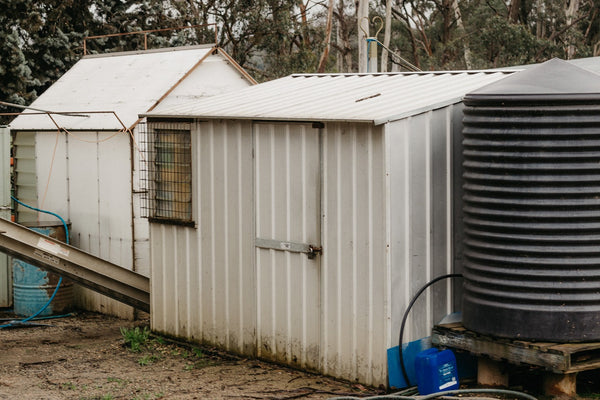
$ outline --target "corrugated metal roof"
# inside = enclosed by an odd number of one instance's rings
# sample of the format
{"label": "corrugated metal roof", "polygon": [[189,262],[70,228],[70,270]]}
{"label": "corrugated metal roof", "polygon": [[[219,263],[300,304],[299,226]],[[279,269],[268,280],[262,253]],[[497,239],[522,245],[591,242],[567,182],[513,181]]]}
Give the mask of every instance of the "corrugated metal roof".
{"label": "corrugated metal roof", "polygon": [[168,116],[270,120],[326,121],[359,121],[380,124],[441,107],[460,101],[466,93],[503,78],[516,71],[456,71],[450,72],[397,73],[377,74],[303,74],[293,75],[234,92],[173,107],[158,108],[144,115],[157,117]]}
{"label": "corrugated metal roof", "polygon": [[[200,60],[211,52],[213,45],[162,49],[155,51],[133,52],[86,56],[81,59],[54,84],[30,105],[39,109],[54,111],[78,112],[92,111],[114,111],[128,128],[137,120],[139,114],[147,111]],[[113,114],[90,114],[90,117],[69,117],[57,115],[53,116],[61,126],[68,129],[103,130],[121,129],[121,124]],[[20,116],[10,123],[11,129],[57,129],[51,120],[46,115]]]}

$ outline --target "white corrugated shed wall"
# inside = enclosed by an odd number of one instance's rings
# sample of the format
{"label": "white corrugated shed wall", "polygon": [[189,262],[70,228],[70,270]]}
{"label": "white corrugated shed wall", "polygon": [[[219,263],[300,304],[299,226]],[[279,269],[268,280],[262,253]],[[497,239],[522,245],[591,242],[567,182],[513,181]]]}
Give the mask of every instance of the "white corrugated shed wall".
{"label": "white corrugated shed wall", "polygon": [[[0,178],[2,181],[0,184],[0,217],[10,220],[11,212],[10,208],[11,204],[10,195],[10,129],[0,125]],[[9,307],[12,303],[12,278],[11,267],[8,256],[0,252],[0,307]]]}
{"label": "white corrugated shed wall", "polygon": [[[321,289],[321,259],[317,257],[311,259],[304,253],[281,250],[282,245],[292,247],[291,243],[321,246],[321,204],[320,129],[309,123],[262,122],[253,124],[254,172],[254,199],[256,243],[256,284],[255,288],[257,313],[257,356],[305,368],[318,370],[320,365]],[[266,241],[270,241],[271,247],[263,247]]]}
{"label": "white corrugated shed wall", "polygon": [[[293,168],[279,170],[277,150],[256,156],[267,161],[270,156],[278,167],[271,178],[254,165],[251,148],[276,149],[287,141],[288,155],[295,154],[298,159],[313,160],[314,148],[311,144],[304,146],[294,136],[304,137],[312,144],[310,124],[252,124],[248,122],[202,122],[193,135],[196,165],[194,179],[198,229],[151,223],[152,295],[152,328],[156,331],[211,343],[232,350],[320,370],[327,374],[377,385],[386,383],[386,347],[390,308],[385,295],[390,292],[386,261],[385,161],[382,129],[368,124],[327,124],[321,134],[322,150],[315,160],[322,159],[321,229],[323,252],[319,265],[305,259],[305,254],[288,255],[274,250],[256,250],[260,265],[256,265],[254,244],[255,232],[254,218],[262,218],[272,228],[256,230],[258,235],[270,235],[281,226],[294,227],[295,216],[286,221],[276,220],[294,209],[294,197],[282,173],[301,179],[302,174]],[[281,198],[284,210],[262,217],[252,190],[258,177],[257,189],[265,184],[274,202]],[[298,288],[311,282],[316,288],[304,287],[308,294],[318,288],[319,305],[308,308],[309,301],[291,301],[285,288]],[[314,323],[318,324],[319,347],[310,349],[310,342]],[[288,268],[306,268],[306,274],[300,277]],[[270,265],[263,268],[260,256],[270,255]],[[297,256],[300,264],[285,261]]]}
{"label": "white corrugated shed wall", "polygon": [[[392,306],[391,345],[397,345],[401,320],[408,303],[418,290],[429,281],[441,275],[453,273],[453,247],[452,232],[454,224],[453,207],[453,144],[460,132],[460,121],[462,117],[460,107],[451,105],[446,107],[402,119],[386,126],[387,155],[390,173],[390,198],[391,278],[391,302]],[[431,335],[431,327],[455,308],[450,289],[452,282],[447,280],[437,283],[421,296],[411,311],[404,336],[404,343]]]}
{"label": "white corrugated shed wall", "polygon": [[[133,269],[132,216],[131,189],[131,162],[129,136],[125,133],[104,132],[74,132],[68,135],[49,132],[37,132],[36,137],[36,159],[38,207],[57,213],[71,222],[71,243],[78,248],[128,269]],[[78,288],[76,298],[78,305],[88,309],[128,318],[132,318],[132,308],[84,288]]]}
{"label": "white corrugated shed wall", "polygon": [[387,384],[386,348],[389,317],[389,303],[386,297],[389,291],[387,259],[386,222],[386,178],[383,127],[375,127],[370,124],[338,123],[327,123],[323,136],[323,192],[322,197],[323,211],[322,305],[323,311],[322,346],[322,371],[326,374],[374,385]]}
{"label": "white corrugated shed wall", "polygon": [[232,351],[247,354],[256,354],[256,313],[253,229],[253,193],[252,128],[251,123],[221,123],[213,121],[204,123],[193,129],[192,139],[194,167],[193,187],[194,215],[197,228],[160,224],[150,224],[152,273],[151,278],[151,321],[153,330],[190,339],[211,343]]}

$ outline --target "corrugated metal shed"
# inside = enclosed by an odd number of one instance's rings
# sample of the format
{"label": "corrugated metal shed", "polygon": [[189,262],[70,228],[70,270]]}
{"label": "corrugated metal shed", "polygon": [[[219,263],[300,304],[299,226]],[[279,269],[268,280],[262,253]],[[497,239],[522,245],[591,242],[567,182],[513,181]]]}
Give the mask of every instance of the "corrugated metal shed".
{"label": "corrugated metal shed", "polygon": [[209,118],[232,118],[241,119],[372,122],[377,125],[448,105],[459,102],[465,93],[498,80],[515,71],[459,71],[454,72],[393,73],[383,74],[298,74],[265,83],[239,91],[234,94],[220,96],[209,101],[198,101],[170,107],[159,107],[147,115],[158,116],[183,116]]}
{"label": "corrugated metal shed", "polygon": [[[174,86],[201,63],[208,68],[211,64],[211,55],[215,50],[214,46],[194,46],[135,52],[117,53],[85,56],[29,106],[40,109],[54,111],[114,111],[128,128],[138,119],[138,114],[149,110]],[[70,130],[117,130],[123,127],[114,115],[108,114],[89,114],[89,117],[69,117],[54,115],[55,119],[60,126]],[[55,130],[55,126],[46,115],[30,116],[18,116],[10,125],[13,130],[33,129],[40,130]],[[198,89],[194,93],[195,98],[223,93],[222,86],[215,82],[211,86]],[[169,105],[191,100],[191,95],[187,92],[178,99],[174,96],[169,97]]]}
{"label": "corrugated metal shed", "polygon": [[[66,130],[60,130],[47,115],[21,115],[10,123],[14,139],[15,178],[14,189],[17,197],[30,205],[56,212],[71,222],[71,238],[74,245],[95,255],[145,275],[149,275],[149,222],[141,216],[140,189],[138,185],[139,145],[139,124],[133,129],[134,143],[128,132],[120,132],[124,127],[132,127],[138,120],[138,114],[149,111],[157,104],[173,105],[246,87],[256,82],[222,50],[213,46],[194,46],[144,51],[86,56],[78,62],[31,105],[35,108],[57,112],[78,112],[88,117],[52,115],[57,124]],[[82,288],[76,290],[76,302],[83,308],[126,317],[133,315],[131,308]],[[16,222],[37,221],[38,214],[19,206]],[[93,110],[115,112],[95,114]]]}
{"label": "corrugated metal shed", "polygon": [[[505,77],[513,72],[483,71],[379,74],[294,75],[226,95],[148,113],[150,131],[169,125],[190,131],[194,169],[191,174],[194,227],[151,222],[152,328],[163,333],[211,343],[234,351],[282,362],[373,385],[387,384],[387,349],[397,345],[401,317],[412,296],[430,279],[460,269],[460,240],[454,240],[462,220],[454,199],[460,198],[460,154],[462,109],[461,98],[465,93]],[[437,285],[417,302],[408,322],[405,341],[428,337],[432,326],[456,308],[451,283]],[[291,247],[322,246],[322,254],[311,259]]]}

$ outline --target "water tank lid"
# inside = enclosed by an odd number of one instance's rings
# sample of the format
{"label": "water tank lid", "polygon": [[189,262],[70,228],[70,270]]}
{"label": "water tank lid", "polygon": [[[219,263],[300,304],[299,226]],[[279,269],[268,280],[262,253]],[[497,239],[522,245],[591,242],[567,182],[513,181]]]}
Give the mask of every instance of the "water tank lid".
{"label": "water tank lid", "polygon": [[574,98],[578,99],[587,98],[600,98],[600,75],[560,59],[555,58],[536,66],[519,72],[498,81],[478,89],[466,95],[465,99],[471,98],[475,99],[507,97],[540,99],[538,98],[557,98],[565,99]]}

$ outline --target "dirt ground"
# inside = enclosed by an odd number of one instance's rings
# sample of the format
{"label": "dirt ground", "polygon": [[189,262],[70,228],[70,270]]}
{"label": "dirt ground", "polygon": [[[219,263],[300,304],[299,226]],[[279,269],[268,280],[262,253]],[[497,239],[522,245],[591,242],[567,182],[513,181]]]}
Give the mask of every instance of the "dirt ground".
{"label": "dirt ground", "polygon": [[120,328],[147,325],[147,321],[134,322],[92,313],[80,313],[66,318],[38,321],[43,327],[0,329],[0,399],[34,399],[38,400],[71,399],[242,399],[323,399],[344,395],[374,395],[379,393],[369,388],[258,361],[236,357],[206,349],[178,345],[151,336],[138,352],[132,352],[125,344]]}

